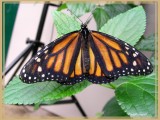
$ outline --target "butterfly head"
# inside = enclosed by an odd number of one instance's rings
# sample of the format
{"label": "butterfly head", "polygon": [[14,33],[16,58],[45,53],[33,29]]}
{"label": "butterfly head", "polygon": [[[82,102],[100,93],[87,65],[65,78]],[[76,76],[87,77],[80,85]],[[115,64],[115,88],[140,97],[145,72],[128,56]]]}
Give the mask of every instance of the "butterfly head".
{"label": "butterfly head", "polygon": [[89,31],[87,27],[87,24],[82,24],[81,26],[81,30],[86,33],[90,32]]}
{"label": "butterfly head", "polygon": [[81,33],[82,33],[84,38],[87,40],[87,38],[89,31],[87,27],[87,24],[82,24],[81,27]]}
{"label": "butterfly head", "polygon": [[87,24],[82,24],[81,27],[81,29],[86,29],[87,28]]}

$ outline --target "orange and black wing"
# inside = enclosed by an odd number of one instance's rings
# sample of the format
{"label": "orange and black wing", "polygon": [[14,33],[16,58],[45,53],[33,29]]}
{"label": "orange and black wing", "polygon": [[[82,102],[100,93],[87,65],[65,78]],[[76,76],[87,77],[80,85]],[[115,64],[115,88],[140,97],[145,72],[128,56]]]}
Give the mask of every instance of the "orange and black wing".
{"label": "orange and black wing", "polygon": [[[133,75],[145,75],[150,74],[153,70],[152,66],[150,62],[141,52],[137,50],[133,47],[125,42],[113,37],[113,36],[95,31],[91,31],[91,34],[89,35],[90,45],[90,51],[91,51],[90,55],[91,63],[90,68],[91,66],[90,73],[93,77],[89,79],[91,82],[96,83],[106,83],[112,81],[120,76]],[[98,76],[104,79],[102,80],[98,79],[94,79]],[[106,76],[107,80],[106,78],[102,76]]]}
{"label": "orange and black wing", "polygon": [[[98,61],[96,56],[98,55],[98,53],[96,54],[93,52],[93,49],[96,49],[94,48],[92,49],[90,45],[89,47],[90,62],[90,68],[88,78],[89,81],[96,84],[109,83],[113,81],[119,77],[115,76],[107,76],[104,72]],[[100,59],[99,57],[98,59]]]}
{"label": "orange and black wing", "polygon": [[80,32],[76,31],[65,35],[58,39],[54,42],[51,42],[51,43],[47,45],[39,51],[37,53],[33,58],[28,61],[21,71],[20,76],[21,80],[26,83],[33,83],[37,82],[54,80],[62,84],[73,84],[82,81],[82,77],[83,77],[82,73],[81,64],[81,39]]}

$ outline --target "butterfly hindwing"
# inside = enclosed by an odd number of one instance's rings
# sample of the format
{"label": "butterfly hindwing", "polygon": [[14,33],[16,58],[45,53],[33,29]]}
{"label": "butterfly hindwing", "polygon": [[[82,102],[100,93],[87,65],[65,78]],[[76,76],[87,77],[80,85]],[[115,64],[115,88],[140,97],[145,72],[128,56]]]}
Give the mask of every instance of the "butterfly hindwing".
{"label": "butterfly hindwing", "polygon": [[67,34],[53,42],[47,45],[39,51],[37,53],[23,68],[20,74],[20,78],[26,83],[32,83],[42,81],[51,80],[55,80],[60,83],[65,84],[72,84],[76,83],[76,81],[71,79],[73,75],[72,74],[75,68],[76,61],[79,55],[81,41],[79,40],[81,39],[79,33],[80,35],[80,33],[76,31],[68,34]]}
{"label": "butterfly hindwing", "polygon": [[113,81],[119,77],[115,77],[115,76],[113,77],[109,76],[111,77],[107,77],[104,73],[99,64],[97,61],[95,56],[97,55],[95,54],[94,54],[92,49],[91,48],[90,46],[89,48],[90,62],[90,67],[88,79],[89,81],[96,84],[109,83]]}
{"label": "butterfly hindwing", "polygon": [[116,77],[128,75],[145,75],[149,74],[153,71],[152,66],[148,59],[140,52],[130,45],[118,39],[106,34],[95,31],[92,31],[91,33],[90,40],[91,48],[96,57],[95,57],[106,77]]}

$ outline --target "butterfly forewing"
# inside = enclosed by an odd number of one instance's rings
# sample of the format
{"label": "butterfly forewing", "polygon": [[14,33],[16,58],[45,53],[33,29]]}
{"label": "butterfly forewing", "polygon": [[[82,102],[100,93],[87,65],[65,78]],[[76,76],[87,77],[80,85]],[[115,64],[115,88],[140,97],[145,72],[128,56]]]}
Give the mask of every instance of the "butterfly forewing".
{"label": "butterfly forewing", "polygon": [[91,47],[94,53],[102,71],[104,72],[105,76],[112,77],[116,76],[115,77],[127,75],[145,75],[150,74],[153,70],[151,64],[147,58],[140,52],[133,47],[126,43],[118,39],[106,34],[95,31],[92,31],[91,34],[92,38],[91,36],[90,40]]}
{"label": "butterfly forewing", "polygon": [[[75,62],[76,64],[76,69],[78,68],[78,72],[76,71],[76,75],[78,76],[82,75],[82,71],[80,74],[78,66],[80,55],[80,46],[81,42],[79,34],[81,34],[80,33],[76,31],[71,33],[70,33],[58,39],[54,42],[52,42],[43,48],[39,51],[37,53],[23,68],[20,74],[20,78],[24,81],[22,82],[31,83],[42,81],[51,80],[55,80],[63,84],[73,84],[77,82],[70,79],[70,78],[74,78],[73,74],[72,74],[75,68]],[[76,62],[78,57],[78,63],[76,63]]]}

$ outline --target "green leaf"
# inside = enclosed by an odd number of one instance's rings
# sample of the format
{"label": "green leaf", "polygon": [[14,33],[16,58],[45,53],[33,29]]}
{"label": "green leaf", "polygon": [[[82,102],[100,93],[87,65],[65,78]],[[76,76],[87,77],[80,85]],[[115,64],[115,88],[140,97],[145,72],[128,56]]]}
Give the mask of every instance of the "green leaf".
{"label": "green leaf", "polygon": [[77,31],[75,30],[80,30],[80,28],[81,24],[72,16],[67,15],[62,13],[63,12],[55,11],[54,10],[53,15],[54,23],[55,25],[59,36],[61,36],[70,32]]}
{"label": "green leaf", "polygon": [[122,109],[119,105],[115,97],[113,97],[113,98],[108,101],[110,102],[107,102],[103,109],[103,116],[102,114],[103,117],[114,116],[128,116]]}
{"label": "green leaf", "polygon": [[103,32],[109,34],[122,40],[125,41],[131,45],[135,45],[143,34],[145,29],[146,23],[146,17],[145,12],[142,6],[140,6],[129,10],[126,12],[116,16],[108,21],[100,30],[100,32]]}
{"label": "green leaf", "polygon": [[60,11],[67,8],[67,6],[65,2],[64,4],[63,4],[59,7],[58,7],[57,11]]}
{"label": "green leaf", "polygon": [[69,2],[71,3],[67,3],[67,5],[68,9],[72,11],[72,13],[73,13],[78,17],[82,16],[83,15],[88,12],[92,11],[95,7],[95,5],[91,3],[77,3]]}
{"label": "green leaf", "polygon": [[121,84],[116,88],[115,92],[118,103],[125,112],[132,117],[149,116],[155,116],[155,103],[157,100],[155,99],[155,95],[158,93],[155,91],[155,87],[157,87],[157,85],[155,80],[155,78],[156,80],[154,72],[153,74],[149,75],[145,77],[138,77],[134,79],[128,81]]}
{"label": "green leaf", "polygon": [[93,11],[94,20],[95,18],[97,25],[97,29],[99,30],[106,22],[107,24],[107,22],[109,19],[109,17],[105,10],[101,8],[96,8],[94,12]]}
{"label": "green leaf", "polygon": [[132,5],[120,4],[107,4],[103,6],[95,9],[95,11],[93,13],[94,18],[97,24],[97,29],[99,30],[104,24],[108,22],[109,19],[114,17],[119,14],[125,12],[133,7],[130,6]]}
{"label": "green leaf", "polygon": [[129,4],[107,4],[103,6],[104,9],[107,13],[110,18],[112,18],[121,13],[125,12],[130,9],[134,7],[133,6]]}
{"label": "green leaf", "polygon": [[[139,79],[137,80],[141,80],[146,79],[146,76],[133,76],[129,75],[131,76],[122,76],[118,78],[118,79],[113,82],[112,82],[109,84],[102,84],[102,86],[113,89],[115,89],[121,84],[125,82],[129,82],[133,80],[133,81]],[[110,86],[110,84],[111,84],[111,85]],[[113,86],[115,87],[112,87]]]}
{"label": "green leaf", "polygon": [[73,85],[62,85],[54,81],[49,81],[36,83],[30,84],[23,83],[18,77],[14,77],[12,81],[7,86],[4,91],[4,103],[7,104],[23,104],[25,105],[30,104],[39,103],[47,101],[55,100],[64,98],[68,96],[70,96],[77,93],[81,91],[92,83],[88,82],[89,81],[84,81],[80,83]]}
{"label": "green leaf", "polygon": [[152,51],[156,50],[155,49],[155,34],[151,35],[149,37],[142,39],[137,43],[135,47],[139,50]]}

